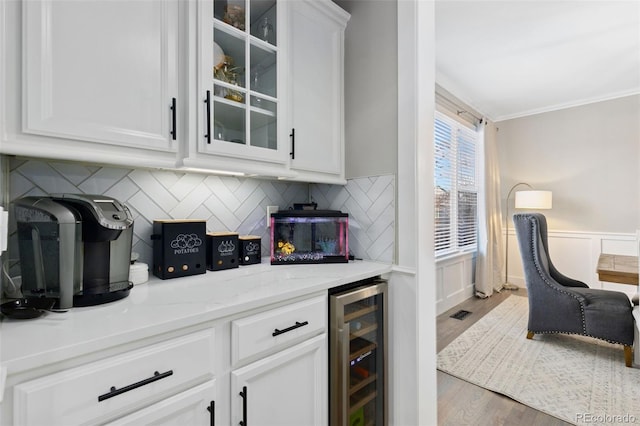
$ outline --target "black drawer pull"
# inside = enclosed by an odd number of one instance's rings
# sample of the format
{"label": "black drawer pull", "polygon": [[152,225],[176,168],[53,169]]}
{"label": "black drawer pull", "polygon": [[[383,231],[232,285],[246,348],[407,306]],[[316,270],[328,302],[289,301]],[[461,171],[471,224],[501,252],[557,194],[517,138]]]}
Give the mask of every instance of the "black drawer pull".
{"label": "black drawer pull", "polygon": [[176,124],[177,119],[176,116],[177,113],[176,108],[176,97],[172,98],[172,103],[170,107],[170,108],[172,112],[172,129],[170,133],[172,137],[172,140],[176,140],[177,131]]}
{"label": "black drawer pull", "polygon": [[206,131],[205,138],[208,144],[212,143],[211,142],[211,115],[210,117],[211,111],[211,93],[208,89],[206,92],[206,97],[204,101],[206,105]]}
{"label": "black drawer pull", "polygon": [[308,321],[300,322],[296,321],[295,325],[289,327],[282,330],[280,330],[276,328],[272,334],[274,337],[304,326],[308,325]]}
{"label": "black drawer pull", "polygon": [[161,374],[157,371],[154,372],[154,376],[143,380],[139,382],[126,386],[118,390],[115,386],[111,387],[110,392],[102,395],[98,396],[98,401],[100,402],[113,397],[151,383],[156,381],[173,375],[173,369]]}
{"label": "black drawer pull", "polygon": [[242,419],[239,423],[240,426],[248,426],[247,421],[247,410],[248,400],[247,387],[243,385],[243,390],[238,394],[243,398]]}
{"label": "black drawer pull", "polygon": [[207,408],[207,412],[208,410],[210,414],[210,426],[215,426],[215,401],[212,400]]}

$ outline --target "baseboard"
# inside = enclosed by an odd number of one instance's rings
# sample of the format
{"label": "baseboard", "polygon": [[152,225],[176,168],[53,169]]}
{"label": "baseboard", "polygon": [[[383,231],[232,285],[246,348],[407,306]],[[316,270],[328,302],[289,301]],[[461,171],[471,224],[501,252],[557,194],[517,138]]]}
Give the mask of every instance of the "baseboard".
{"label": "baseboard", "polygon": [[471,285],[466,287],[461,291],[451,294],[445,299],[441,300],[436,303],[436,315],[439,315],[474,296],[474,287],[475,286]]}

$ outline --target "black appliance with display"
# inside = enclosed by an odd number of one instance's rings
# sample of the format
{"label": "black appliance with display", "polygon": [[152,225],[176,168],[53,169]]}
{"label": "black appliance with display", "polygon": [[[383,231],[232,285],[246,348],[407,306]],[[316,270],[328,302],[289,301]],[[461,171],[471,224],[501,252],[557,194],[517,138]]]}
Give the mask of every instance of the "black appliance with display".
{"label": "black appliance with display", "polygon": [[133,218],[128,208],[116,199],[100,195],[78,194],[59,194],[50,196],[31,196],[16,200],[14,207],[18,236],[18,244],[22,278],[22,292],[25,297],[51,297],[56,299],[56,307],[89,306],[105,303],[127,297],[133,285],[129,280],[133,226]]}

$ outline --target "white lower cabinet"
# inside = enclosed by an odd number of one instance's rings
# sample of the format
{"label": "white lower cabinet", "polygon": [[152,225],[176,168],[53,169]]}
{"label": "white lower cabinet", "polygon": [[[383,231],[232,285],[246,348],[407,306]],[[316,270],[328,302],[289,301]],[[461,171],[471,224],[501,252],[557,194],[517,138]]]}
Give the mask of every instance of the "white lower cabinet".
{"label": "white lower cabinet", "polygon": [[322,293],[291,302],[268,306],[201,323],[183,330],[168,330],[164,341],[160,335],[138,336],[151,342],[145,345],[138,341],[100,351],[104,356],[94,353],[86,358],[63,359],[58,365],[42,366],[44,373],[29,371],[8,377],[7,392],[11,392],[12,403],[5,400],[0,409],[14,411],[0,415],[0,423],[24,426],[113,425],[219,425],[326,426],[328,405],[327,312],[327,296]]}
{"label": "white lower cabinet", "polygon": [[328,393],[327,352],[327,296],[323,295],[307,299],[243,317],[232,321],[231,332],[232,349],[231,354],[231,424],[267,426],[316,426],[326,425]]}
{"label": "white lower cabinet", "polygon": [[234,367],[248,363],[278,350],[284,349],[303,340],[325,332],[327,323],[327,305],[325,296],[318,296],[233,320],[231,324],[231,361]]}
{"label": "white lower cabinet", "polygon": [[213,379],[214,370],[213,329],[200,331],[94,362],[65,370],[16,385],[14,389],[14,424],[22,426],[99,424],[169,398],[198,384]]}
{"label": "white lower cabinet", "polygon": [[144,425],[165,426],[173,426],[184,425],[194,426],[215,424],[215,420],[211,419],[215,417],[216,397],[216,381],[212,380],[204,384],[200,385],[141,410],[112,422],[106,424],[110,426],[140,426]]}
{"label": "white lower cabinet", "polygon": [[259,426],[318,426],[327,424],[327,339],[325,333],[248,365],[232,371],[231,387],[232,399],[232,424]]}

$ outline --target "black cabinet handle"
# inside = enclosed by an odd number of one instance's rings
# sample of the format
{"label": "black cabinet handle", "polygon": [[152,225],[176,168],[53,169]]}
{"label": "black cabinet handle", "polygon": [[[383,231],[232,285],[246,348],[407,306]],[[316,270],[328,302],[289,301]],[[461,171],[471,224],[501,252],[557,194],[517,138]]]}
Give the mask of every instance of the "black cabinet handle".
{"label": "black cabinet handle", "polygon": [[296,129],[292,128],[290,135],[289,135],[291,139],[291,150],[290,155],[291,159],[295,159],[295,130]]}
{"label": "black cabinet handle", "polygon": [[215,401],[212,400],[207,408],[207,412],[208,410],[210,414],[210,426],[215,426]]}
{"label": "black cabinet handle", "polygon": [[154,376],[133,384],[124,387],[120,389],[118,389],[114,386],[111,387],[110,392],[102,395],[98,396],[98,401],[100,402],[132,390],[159,380],[173,375],[173,370],[170,370],[164,373],[160,373],[157,371],[154,372]]}
{"label": "black cabinet handle", "polygon": [[243,389],[239,394],[243,399],[243,407],[242,412],[243,420],[239,422],[239,426],[247,426],[247,406],[248,402],[247,397],[247,387],[243,385]]}
{"label": "black cabinet handle", "polygon": [[172,111],[172,126],[171,135],[173,140],[176,140],[177,129],[176,128],[176,113],[177,115],[176,106],[176,97],[172,98],[172,103],[170,108]]}
{"label": "black cabinet handle", "polygon": [[205,137],[207,141],[207,145],[211,143],[211,120],[210,116],[211,110],[211,104],[210,93],[211,93],[208,89],[206,92],[205,105],[206,103],[206,133]]}
{"label": "black cabinet handle", "polygon": [[280,330],[276,328],[272,334],[274,337],[304,326],[308,325],[308,321],[301,322],[295,321],[297,322],[293,325],[289,327],[282,330]]}

